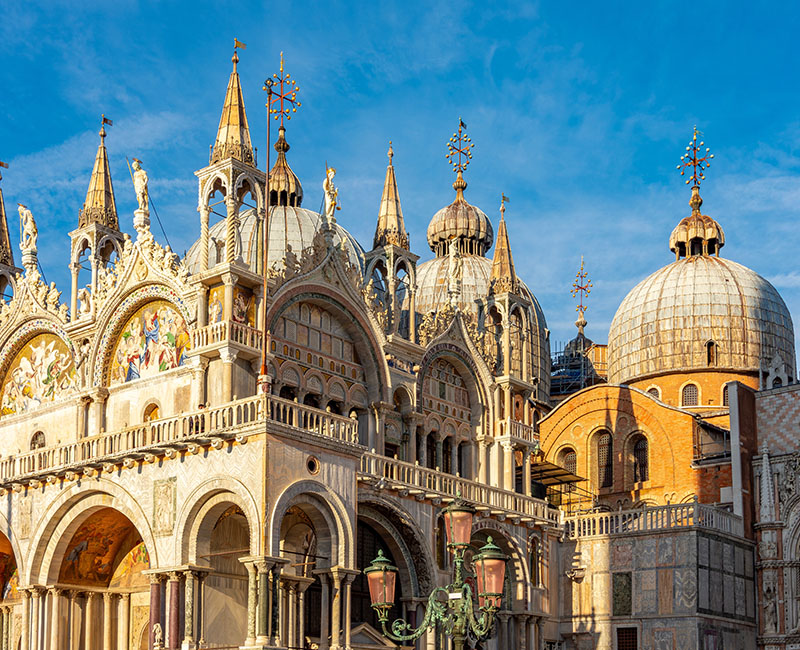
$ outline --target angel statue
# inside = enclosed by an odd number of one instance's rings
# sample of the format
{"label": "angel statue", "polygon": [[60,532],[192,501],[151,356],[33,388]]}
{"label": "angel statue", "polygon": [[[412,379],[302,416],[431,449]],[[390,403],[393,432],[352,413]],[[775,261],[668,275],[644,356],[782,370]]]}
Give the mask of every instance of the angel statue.
{"label": "angel statue", "polygon": [[149,202],[148,179],[147,173],[143,168],[140,160],[134,158],[132,165],[134,171],[133,176],[133,180],[140,211],[149,212]]}
{"label": "angel statue", "polygon": [[36,251],[38,236],[38,230],[33,216],[30,210],[25,206],[20,203],[18,209],[21,222],[21,241],[20,248],[23,253],[28,252]]}
{"label": "angel statue", "polygon": [[323,183],[323,188],[325,195],[325,214],[329,223],[336,223],[334,211],[341,208],[337,205],[338,199],[338,191],[333,182],[336,172],[335,168],[328,168],[326,165],[326,178]]}

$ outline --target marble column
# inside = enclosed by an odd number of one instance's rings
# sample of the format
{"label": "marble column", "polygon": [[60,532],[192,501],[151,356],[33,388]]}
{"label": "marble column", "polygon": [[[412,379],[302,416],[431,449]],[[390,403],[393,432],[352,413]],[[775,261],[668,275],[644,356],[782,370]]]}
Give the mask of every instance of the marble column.
{"label": "marble column", "polygon": [[[256,642],[256,622],[258,602],[258,577],[257,568],[253,562],[249,562],[245,564],[248,575],[248,591],[247,614],[247,635],[245,641],[245,646],[253,646]],[[266,632],[264,630],[264,637]]]}
{"label": "marble column", "polygon": [[5,610],[5,616],[6,622],[4,628],[4,646],[6,650],[10,650],[13,642],[13,632],[12,628],[13,624],[13,608],[8,606]]}
{"label": "marble column", "polygon": [[118,616],[117,637],[116,650],[124,650],[129,647],[130,625],[130,593],[122,593],[118,602]]}
{"label": "marble column", "polygon": [[175,649],[179,647],[179,627],[180,613],[179,609],[180,601],[180,574],[177,572],[169,572],[168,588],[169,592],[168,597],[169,608],[168,623],[168,634],[167,647],[171,649]]}
{"label": "marble column", "polygon": [[185,606],[184,611],[184,627],[183,648],[194,647],[194,617],[195,595],[195,583],[196,577],[193,571],[184,571],[185,583],[184,602]]}
{"label": "marble column", "polygon": [[340,650],[341,599],[341,577],[335,570],[332,574],[331,595],[332,606],[331,623],[331,650]]}
{"label": "marble column", "polygon": [[81,622],[82,618],[81,608],[78,599],[82,593],[74,590],[69,593],[70,607],[70,643],[68,647],[72,650],[79,650],[81,641]]}
{"label": "marble column", "polygon": [[[71,276],[70,312],[70,317],[72,321],[79,319],[77,300],[79,273],[81,266],[79,262],[74,262],[70,264]],[[91,295],[94,297],[94,293]]]}
{"label": "marble column", "polygon": [[200,239],[200,271],[208,270],[209,266],[209,215],[210,209],[207,204],[198,207],[198,211],[200,212],[201,232]]}
{"label": "marble column", "polygon": [[318,572],[317,574],[321,584],[321,612],[320,641],[319,650],[329,650],[329,614],[330,610],[329,593],[329,573]]}
{"label": "marble column", "polygon": [[235,262],[236,235],[239,213],[239,204],[233,196],[228,196],[225,201],[227,213],[226,234],[225,261],[229,264]]}
{"label": "marble column", "polygon": [[276,564],[272,567],[271,572],[272,591],[271,600],[271,621],[272,645],[277,646],[281,646],[280,625],[280,607],[279,596],[280,566]]}
{"label": "marble column", "polygon": [[44,649],[40,644],[40,636],[39,632],[40,622],[41,594],[38,587],[34,587],[31,592],[32,600],[31,610],[32,608],[30,643],[30,650],[39,650],[40,648]]}
{"label": "marble column", "polygon": [[201,645],[205,643],[204,632],[204,614],[205,610],[204,601],[204,582],[208,574],[200,572],[197,576],[197,615],[196,615],[198,627],[198,645]]}
{"label": "marble column", "polygon": [[8,650],[6,635],[7,628],[8,624],[7,609],[6,607],[0,607],[0,650]]}
{"label": "marble column", "polygon": [[286,643],[288,647],[293,648],[297,646],[297,642],[296,633],[297,633],[296,608],[297,600],[296,584],[289,582],[285,582],[282,586],[285,592],[286,611],[287,633]]}
{"label": "marble column", "polygon": [[30,646],[30,615],[31,611],[30,594],[28,590],[22,590],[21,594],[23,602],[23,608],[20,650],[29,650]]}
{"label": "marble column", "polygon": [[50,650],[58,650],[60,645],[61,633],[60,629],[61,617],[60,607],[61,603],[61,589],[52,586],[49,590],[51,597],[51,611],[50,644]]}
{"label": "marble column", "polygon": [[514,491],[515,485],[515,469],[514,446],[512,442],[508,441],[501,442],[503,452],[504,481],[503,486],[506,490]]}
{"label": "marble column", "polygon": [[523,451],[523,480],[522,493],[527,496],[530,496],[532,487],[531,482],[531,449],[526,447]]}
{"label": "marble column", "polygon": [[94,592],[87,592],[86,597],[85,636],[84,650],[95,650],[95,624],[97,615],[96,612],[96,600],[97,594]]}
{"label": "marble column", "polygon": [[305,590],[308,585],[303,586],[298,588],[297,603],[298,631],[299,646],[305,648],[305,615],[304,598]]}
{"label": "marble column", "polygon": [[[248,566],[248,598],[253,598],[254,629],[254,643],[265,645],[269,639],[269,622],[271,615],[269,604],[270,597],[269,582],[269,566],[264,561]],[[248,627],[249,625],[249,614],[248,616]]]}
{"label": "marble column", "polygon": [[346,650],[350,650],[351,646],[351,621],[352,617],[351,590],[354,575],[345,575],[343,580],[344,592],[344,646]]}
{"label": "marble column", "polygon": [[161,576],[156,574],[150,574],[150,648],[153,648],[155,641],[155,626],[161,624]]}
{"label": "marble column", "polygon": [[113,603],[115,594],[110,592],[103,592],[103,650],[110,650],[112,647],[113,631],[111,623],[112,619]]}

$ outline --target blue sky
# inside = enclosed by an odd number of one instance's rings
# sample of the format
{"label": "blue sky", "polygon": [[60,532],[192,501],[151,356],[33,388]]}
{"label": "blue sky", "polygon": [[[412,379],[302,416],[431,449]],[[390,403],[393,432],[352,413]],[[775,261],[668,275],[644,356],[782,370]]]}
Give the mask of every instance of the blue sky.
{"label": "blue sky", "polygon": [[[476,145],[465,196],[497,222],[500,192],[512,198],[506,215],[518,272],[540,300],[556,343],[574,336],[575,303],[568,292],[582,254],[593,282],[587,335],[603,342],[620,299],[643,277],[674,259],[666,244],[672,227],[689,212],[689,191],[674,168],[697,123],[716,156],[703,187],[704,211],[719,220],[727,234],[723,255],[754,269],[774,283],[800,323],[800,229],[800,92],[797,39],[800,28],[800,5],[793,3],[720,2],[374,3],[66,2],[9,1],[0,5],[0,158],[11,164],[2,181],[7,210],[13,218],[18,200],[30,206],[40,226],[39,257],[48,278],[69,294],[68,232],[76,227],[97,145],[100,113],[115,120],[107,138],[121,224],[130,233],[135,199],[124,156],[144,159],[151,181],[151,193],[173,248],[181,254],[199,234],[195,170],[205,166],[215,134],[230,68],[233,36],[247,44],[239,66],[253,138],[263,159],[266,134],[262,80],[277,69],[281,49],[289,72],[299,80],[303,105],[287,128],[291,165],[304,184],[307,208],[319,206],[325,160],[335,166],[343,209],[337,219],[370,248],[385,170],[388,139],[393,141],[398,184],[414,252],[430,259],[424,233],[431,215],[453,200],[452,173],[444,157],[447,140],[462,116]],[[18,241],[18,221],[11,217],[12,240]]]}

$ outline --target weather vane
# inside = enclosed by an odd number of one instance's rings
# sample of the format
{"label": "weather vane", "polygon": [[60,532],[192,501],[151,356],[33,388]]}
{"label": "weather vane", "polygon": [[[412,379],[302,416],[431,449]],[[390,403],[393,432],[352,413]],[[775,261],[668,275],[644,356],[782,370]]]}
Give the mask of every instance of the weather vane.
{"label": "weather vane", "polygon": [[574,297],[579,297],[579,303],[575,310],[582,314],[589,308],[584,302],[585,298],[589,295],[593,286],[592,281],[588,278],[588,274],[584,271],[584,259],[582,255],[580,268],[572,285],[571,295]]}
{"label": "weather vane", "polygon": [[510,202],[510,199],[503,193],[501,193],[501,207],[500,205],[501,219],[504,215],[505,209],[505,204]]}
{"label": "weather vane", "polygon": [[466,133],[467,126],[460,117],[458,130],[449,140],[447,145],[448,149],[448,153],[446,156],[456,173],[463,172],[467,167],[472,157],[471,149],[474,145]]}
{"label": "weather vane", "polygon": [[284,68],[283,52],[281,52],[280,69],[279,73],[274,73],[272,78],[267,79],[264,84],[263,90],[270,91],[267,107],[270,115],[274,115],[275,120],[280,119],[280,124],[283,128],[284,118],[290,121],[291,115],[302,105],[296,98],[299,87],[295,80],[291,78],[291,74],[285,73]]}
{"label": "weather vane", "polygon": [[686,168],[692,167],[692,175],[685,181],[687,185],[691,183],[696,186],[699,186],[701,181],[705,180],[704,172],[710,165],[710,159],[714,159],[714,154],[710,154],[710,148],[706,147],[705,152],[701,151],[704,144],[703,140],[698,143],[698,136],[702,136],[695,125],[692,139],[686,149],[686,153],[681,156],[681,162],[677,167],[680,172],[681,176],[685,176]]}

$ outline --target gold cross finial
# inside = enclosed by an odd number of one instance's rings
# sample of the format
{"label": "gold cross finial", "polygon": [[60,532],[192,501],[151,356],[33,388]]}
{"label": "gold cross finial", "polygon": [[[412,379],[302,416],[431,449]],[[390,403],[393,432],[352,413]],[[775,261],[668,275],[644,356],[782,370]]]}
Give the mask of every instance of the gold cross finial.
{"label": "gold cross finial", "polygon": [[705,152],[701,151],[704,144],[703,140],[698,143],[698,136],[702,137],[702,133],[698,132],[696,125],[693,132],[693,137],[686,149],[686,153],[681,156],[681,162],[677,167],[683,177],[688,167],[692,167],[692,174],[685,182],[699,187],[701,181],[705,180],[704,172],[710,165],[710,159],[714,159],[714,154],[710,154],[710,148],[706,147]]}
{"label": "gold cross finial", "polygon": [[576,307],[576,311],[583,313],[588,309],[588,305],[584,304],[585,298],[589,295],[593,285],[584,269],[584,259],[582,255],[580,268],[572,285],[571,295],[574,297],[579,297],[579,303]]}
{"label": "gold cross finial", "polygon": [[295,80],[291,78],[290,74],[284,72],[284,63],[283,52],[281,52],[279,73],[272,74],[272,78],[267,79],[262,89],[269,92],[269,98],[267,106],[269,114],[274,116],[275,121],[280,119],[280,125],[283,129],[284,119],[290,120],[292,115],[302,105],[296,98],[299,87]]}
{"label": "gold cross finial", "polygon": [[471,149],[475,146],[466,133],[467,126],[460,117],[459,122],[458,130],[449,140],[447,145],[448,151],[447,158],[457,174],[463,172],[467,167],[472,157]]}

